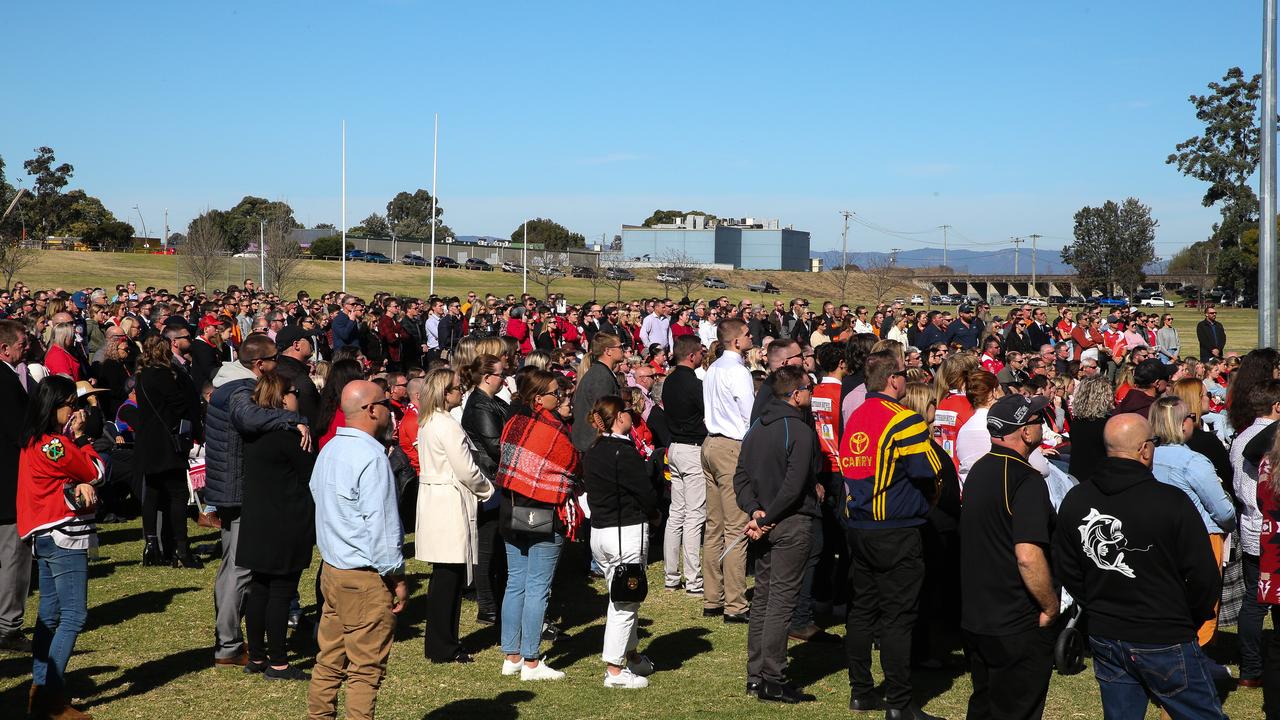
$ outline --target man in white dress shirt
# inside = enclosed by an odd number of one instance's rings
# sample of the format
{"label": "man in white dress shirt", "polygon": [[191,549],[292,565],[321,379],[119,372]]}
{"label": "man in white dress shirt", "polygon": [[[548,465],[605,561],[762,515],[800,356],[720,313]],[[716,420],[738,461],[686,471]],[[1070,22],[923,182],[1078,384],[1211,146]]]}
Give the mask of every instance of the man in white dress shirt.
{"label": "man in white dress shirt", "polygon": [[[749,518],[738,506],[733,484],[742,440],[747,431],[754,398],[754,384],[750,373],[743,363],[743,354],[753,345],[747,324],[738,318],[725,318],[718,324],[718,338],[724,346],[724,352],[708,369],[703,384],[703,392],[707,437],[702,446],[702,463],[707,480],[706,507],[707,515],[703,546],[703,616],[723,615],[725,623],[747,623],[749,604],[746,597],[746,542],[740,541]],[[721,562],[720,557],[734,541],[738,541]]]}
{"label": "man in white dress shirt", "polygon": [[670,299],[665,299],[655,303],[652,312],[643,321],[639,337],[646,353],[650,345],[657,344],[669,351],[671,315],[674,305]]}

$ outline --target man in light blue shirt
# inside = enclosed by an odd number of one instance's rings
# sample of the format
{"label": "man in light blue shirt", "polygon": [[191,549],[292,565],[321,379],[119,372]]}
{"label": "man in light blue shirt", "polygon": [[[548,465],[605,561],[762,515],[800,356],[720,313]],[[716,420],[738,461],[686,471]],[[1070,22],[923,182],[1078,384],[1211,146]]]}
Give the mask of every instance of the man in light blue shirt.
{"label": "man in light blue shirt", "polygon": [[392,645],[396,617],[404,607],[407,595],[404,578],[403,533],[399,517],[395,482],[384,446],[376,439],[384,436],[391,422],[389,403],[380,387],[367,381],[353,381],[342,390],[341,407],[347,421],[319,454],[309,483],[316,508],[316,539],[323,562],[320,575],[323,604],[317,640],[319,648],[308,692],[309,718],[336,718],[338,689],[347,681],[346,709],[349,717],[372,717]]}

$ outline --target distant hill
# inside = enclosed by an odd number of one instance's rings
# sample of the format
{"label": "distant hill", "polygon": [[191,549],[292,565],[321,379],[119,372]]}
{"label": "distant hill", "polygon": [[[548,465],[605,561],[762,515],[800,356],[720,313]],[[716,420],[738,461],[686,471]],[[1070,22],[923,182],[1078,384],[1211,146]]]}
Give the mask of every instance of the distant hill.
{"label": "distant hill", "polygon": [[[1015,251],[1012,247],[989,251],[978,251],[961,249],[949,250],[947,254],[947,264],[958,273],[983,274],[1013,274],[1015,264]],[[897,255],[897,263],[900,267],[921,268],[933,268],[943,264],[943,252],[941,248],[920,248],[900,251]],[[1036,255],[1036,271],[1041,274],[1072,274],[1074,269],[1060,260],[1060,248],[1040,248]],[[871,265],[882,266],[890,261],[892,253],[852,251],[848,253],[849,262],[859,266]],[[837,250],[811,252],[811,258],[822,258],[824,268],[835,268],[841,264],[841,252]],[[1025,246],[1018,252],[1017,267],[1020,273],[1029,274],[1031,270],[1031,249]],[[1164,271],[1166,263],[1162,261],[1147,265],[1147,273],[1159,273]]]}

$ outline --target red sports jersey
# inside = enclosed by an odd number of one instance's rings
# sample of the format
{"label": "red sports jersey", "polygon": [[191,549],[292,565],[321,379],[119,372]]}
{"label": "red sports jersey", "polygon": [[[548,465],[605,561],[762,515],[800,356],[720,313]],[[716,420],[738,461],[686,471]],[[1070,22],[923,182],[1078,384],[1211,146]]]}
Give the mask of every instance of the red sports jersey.
{"label": "red sports jersey", "polygon": [[938,404],[935,416],[935,434],[939,443],[951,458],[958,470],[959,463],[956,453],[956,442],[960,428],[972,417],[974,411],[965,394],[959,391],[953,391]]}
{"label": "red sports jersey", "polygon": [[839,473],[840,440],[842,428],[841,395],[841,382],[834,378],[827,377],[813,387],[812,392],[811,408],[819,441],[819,447],[827,463],[827,467],[834,473]]}

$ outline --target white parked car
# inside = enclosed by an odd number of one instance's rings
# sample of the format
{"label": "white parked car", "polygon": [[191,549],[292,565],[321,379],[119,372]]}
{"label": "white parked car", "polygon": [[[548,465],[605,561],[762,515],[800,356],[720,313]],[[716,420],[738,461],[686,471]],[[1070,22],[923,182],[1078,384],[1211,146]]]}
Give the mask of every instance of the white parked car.
{"label": "white parked car", "polygon": [[926,299],[920,294],[916,294],[910,297],[910,303],[914,305],[919,304],[924,304]]}
{"label": "white parked car", "polygon": [[1027,304],[1038,307],[1047,307],[1048,303],[1045,299],[1037,297],[1035,298],[1029,298],[1024,302]]}
{"label": "white parked car", "polygon": [[1147,307],[1163,307],[1170,308],[1175,307],[1175,303],[1158,295],[1154,295],[1141,301],[1139,305]]}

